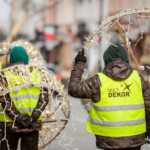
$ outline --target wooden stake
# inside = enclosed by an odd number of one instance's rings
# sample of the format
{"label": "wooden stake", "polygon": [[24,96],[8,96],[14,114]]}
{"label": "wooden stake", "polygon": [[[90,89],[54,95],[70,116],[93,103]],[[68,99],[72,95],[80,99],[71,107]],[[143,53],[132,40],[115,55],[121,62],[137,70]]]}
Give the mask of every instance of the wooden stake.
{"label": "wooden stake", "polygon": [[21,21],[20,19],[19,21],[14,27],[11,32],[10,36],[7,37],[5,41],[6,42],[11,43],[13,40],[17,35],[22,26],[26,20],[28,16],[28,9],[26,9],[24,14],[22,18],[21,17]]}
{"label": "wooden stake", "polygon": [[137,61],[135,57],[131,48],[130,46],[129,48],[129,46],[126,39],[124,35],[123,29],[122,28],[118,22],[119,21],[114,20],[116,21],[116,26],[125,44],[134,62],[138,70],[141,70],[140,66]]}

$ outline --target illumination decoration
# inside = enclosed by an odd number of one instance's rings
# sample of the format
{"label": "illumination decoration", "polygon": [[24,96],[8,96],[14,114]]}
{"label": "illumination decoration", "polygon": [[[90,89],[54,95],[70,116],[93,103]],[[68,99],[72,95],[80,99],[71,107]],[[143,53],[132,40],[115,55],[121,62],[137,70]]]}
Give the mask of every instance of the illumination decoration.
{"label": "illumination decoration", "polygon": [[40,53],[32,44],[27,41],[22,40],[18,40],[11,43],[11,48],[15,46],[23,46],[26,50],[28,54],[29,58],[29,63],[30,65],[34,65],[35,64],[37,66],[44,68],[46,68],[46,63]]}
{"label": "illumination decoration", "polygon": [[[3,63],[3,65],[5,65],[9,64],[9,55],[11,48],[13,48],[15,46],[21,46],[25,48],[29,57],[29,64],[31,65],[35,65],[39,67],[46,68],[46,63],[43,58],[39,51],[30,43],[28,41],[20,40],[16,40],[18,41],[14,41],[11,43],[5,43],[7,42],[0,43],[0,55],[1,55],[0,59]],[[5,58],[3,61],[3,57]]]}
{"label": "illumination decoration", "polygon": [[[2,69],[0,72],[1,83],[0,84],[0,96],[6,97],[4,95],[13,91],[19,90],[24,87],[36,86],[40,88],[41,90],[41,95],[44,88],[48,89],[49,97],[49,102],[45,110],[42,114],[43,118],[42,119],[42,130],[40,131],[39,138],[39,149],[41,149],[45,147],[53,141],[61,132],[65,127],[69,119],[70,113],[70,105],[67,99],[66,94],[63,88],[64,87],[63,85],[56,75],[52,72],[46,69],[46,65],[41,55],[29,42],[20,40],[19,41],[15,41],[11,43],[1,43],[0,52],[0,53],[4,55],[7,60],[6,62],[3,61],[5,66],[9,61],[8,55],[9,56],[10,49],[15,46],[23,46],[26,50],[29,56],[29,65],[16,65]],[[7,80],[5,73],[7,72],[11,72],[13,74],[18,75],[18,78],[22,79],[21,82],[16,80],[15,85],[12,80],[12,82]],[[37,84],[31,77],[31,73],[35,68],[36,70],[36,74],[34,75],[39,77],[41,81]],[[14,86],[9,86],[12,85]]]}

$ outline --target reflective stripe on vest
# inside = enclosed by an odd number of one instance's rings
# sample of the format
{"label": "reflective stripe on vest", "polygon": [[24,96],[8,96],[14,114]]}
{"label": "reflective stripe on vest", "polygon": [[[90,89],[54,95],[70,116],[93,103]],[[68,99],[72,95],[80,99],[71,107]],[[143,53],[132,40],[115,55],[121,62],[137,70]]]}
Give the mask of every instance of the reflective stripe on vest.
{"label": "reflective stripe on vest", "polygon": [[28,108],[19,109],[19,112],[22,114],[30,112],[33,112],[34,108],[30,108],[32,107]]}
{"label": "reflective stripe on vest", "polygon": [[[20,109],[19,112],[23,114],[24,113],[31,112],[35,109],[33,108],[23,108],[25,109]],[[2,108],[0,108],[0,113],[4,113],[4,109]]]}
{"label": "reflective stripe on vest", "polygon": [[86,125],[86,130],[91,133],[97,135],[111,137],[118,137],[131,136],[141,134],[145,132],[146,131],[145,112],[144,101],[142,93],[141,85],[141,81],[137,71],[133,71],[133,72],[128,78],[123,81],[117,81],[113,80],[102,73],[98,73],[101,83],[100,91],[101,93],[101,99],[100,101],[96,103],[92,103],[92,105]]}
{"label": "reflective stripe on vest", "polygon": [[136,120],[132,120],[122,121],[104,121],[93,119],[90,117],[88,117],[87,121],[88,121],[96,125],[105,126],[115,127],[118,126],[125,126],[134,125],[141,124],[145,122],[145,118],[140,119]]}
{"label": "reflective stripe on vest", "polygon": [[[9,94],[14,105],[19,112],[23,115],[27,115],[31,116],[33,111],[37,105],[39,99],[40,91],[41,91],[39,87],[31,87],[27,88],[23,88],[18,91],[14,91]],[[23,75],[21,78],[19,76],[12,73],[8,71],[5,71],[5,75],[7,79],[9,85],[12,87],[17,84],[20,83],[24,84],[25,80]],[[36,83],[40,83],[41,79],[40,76],[36,70],[36,68],[35,66],[30,74],[32,81]],[[7,115],[6,113],[4,116],[4,113],[0,113],[0,122],[12,122],[12,121]],[[42,119],[42,115],[41,115],[38,120],[40,120]],[[2,105],[1,107],[0,109],[2,109]]]}
{"label": "reflective stripe on vest", "polygon": [[124,105],[110,106],[96,106],[92,104],[92,107],[98,111],[115,111],[130,110],[136,110],[140,109],[145,108],[144,106],[144,102],[143,104],[128,105]]}
{"label": "reflective stripe on vest", "polygon": [[20,95],[12,97],[11,100],[14,101],[12,102],[17,101],[21,99],[39,99],[39,95],[28,94],[24,95],[26,94],[22,95]]}

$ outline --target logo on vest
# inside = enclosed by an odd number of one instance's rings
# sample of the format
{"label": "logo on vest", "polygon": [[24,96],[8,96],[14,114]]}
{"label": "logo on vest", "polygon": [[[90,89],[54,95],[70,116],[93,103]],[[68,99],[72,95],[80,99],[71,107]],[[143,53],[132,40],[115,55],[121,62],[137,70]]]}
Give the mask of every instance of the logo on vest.
{"label": "logo on vest", "polygon": [[109,88],[108,91],[108,97],[129,97],[131,93],[131,92],[130,88],[133,83],[131,84],[127,84],[125,81],[123,86],[123,84],[121,84],[121,88]]}

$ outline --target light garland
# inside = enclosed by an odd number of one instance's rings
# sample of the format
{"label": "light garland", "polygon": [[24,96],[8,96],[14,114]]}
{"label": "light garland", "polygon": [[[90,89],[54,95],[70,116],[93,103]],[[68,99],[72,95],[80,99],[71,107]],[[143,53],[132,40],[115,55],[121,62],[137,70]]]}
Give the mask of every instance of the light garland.
{"label": "light garland", "polygon": [[92,43],[91,41],[95,38],[96,35],[101,35],[101,34],[106,26],[107,24],[108,26],[107,30],[108,28],[109,30],[109,24],[113,23],[115,19],[116,20],[117,20],[122,17],[131,15],[132,14],[136,14],[138,15],[142,13],[146,13],[149,14],[150,12],[150,8],[140,8],[142,9],[138,8],[134,8],[136,9],[128,9],[115,14],[115,15],[112,16],[107,18],[106,20],[102,22],[102,23],[98,28],[92,35],[87,38],[87,41],[84,46],[85,50],[85,52],[87,52],[89,47]]}

